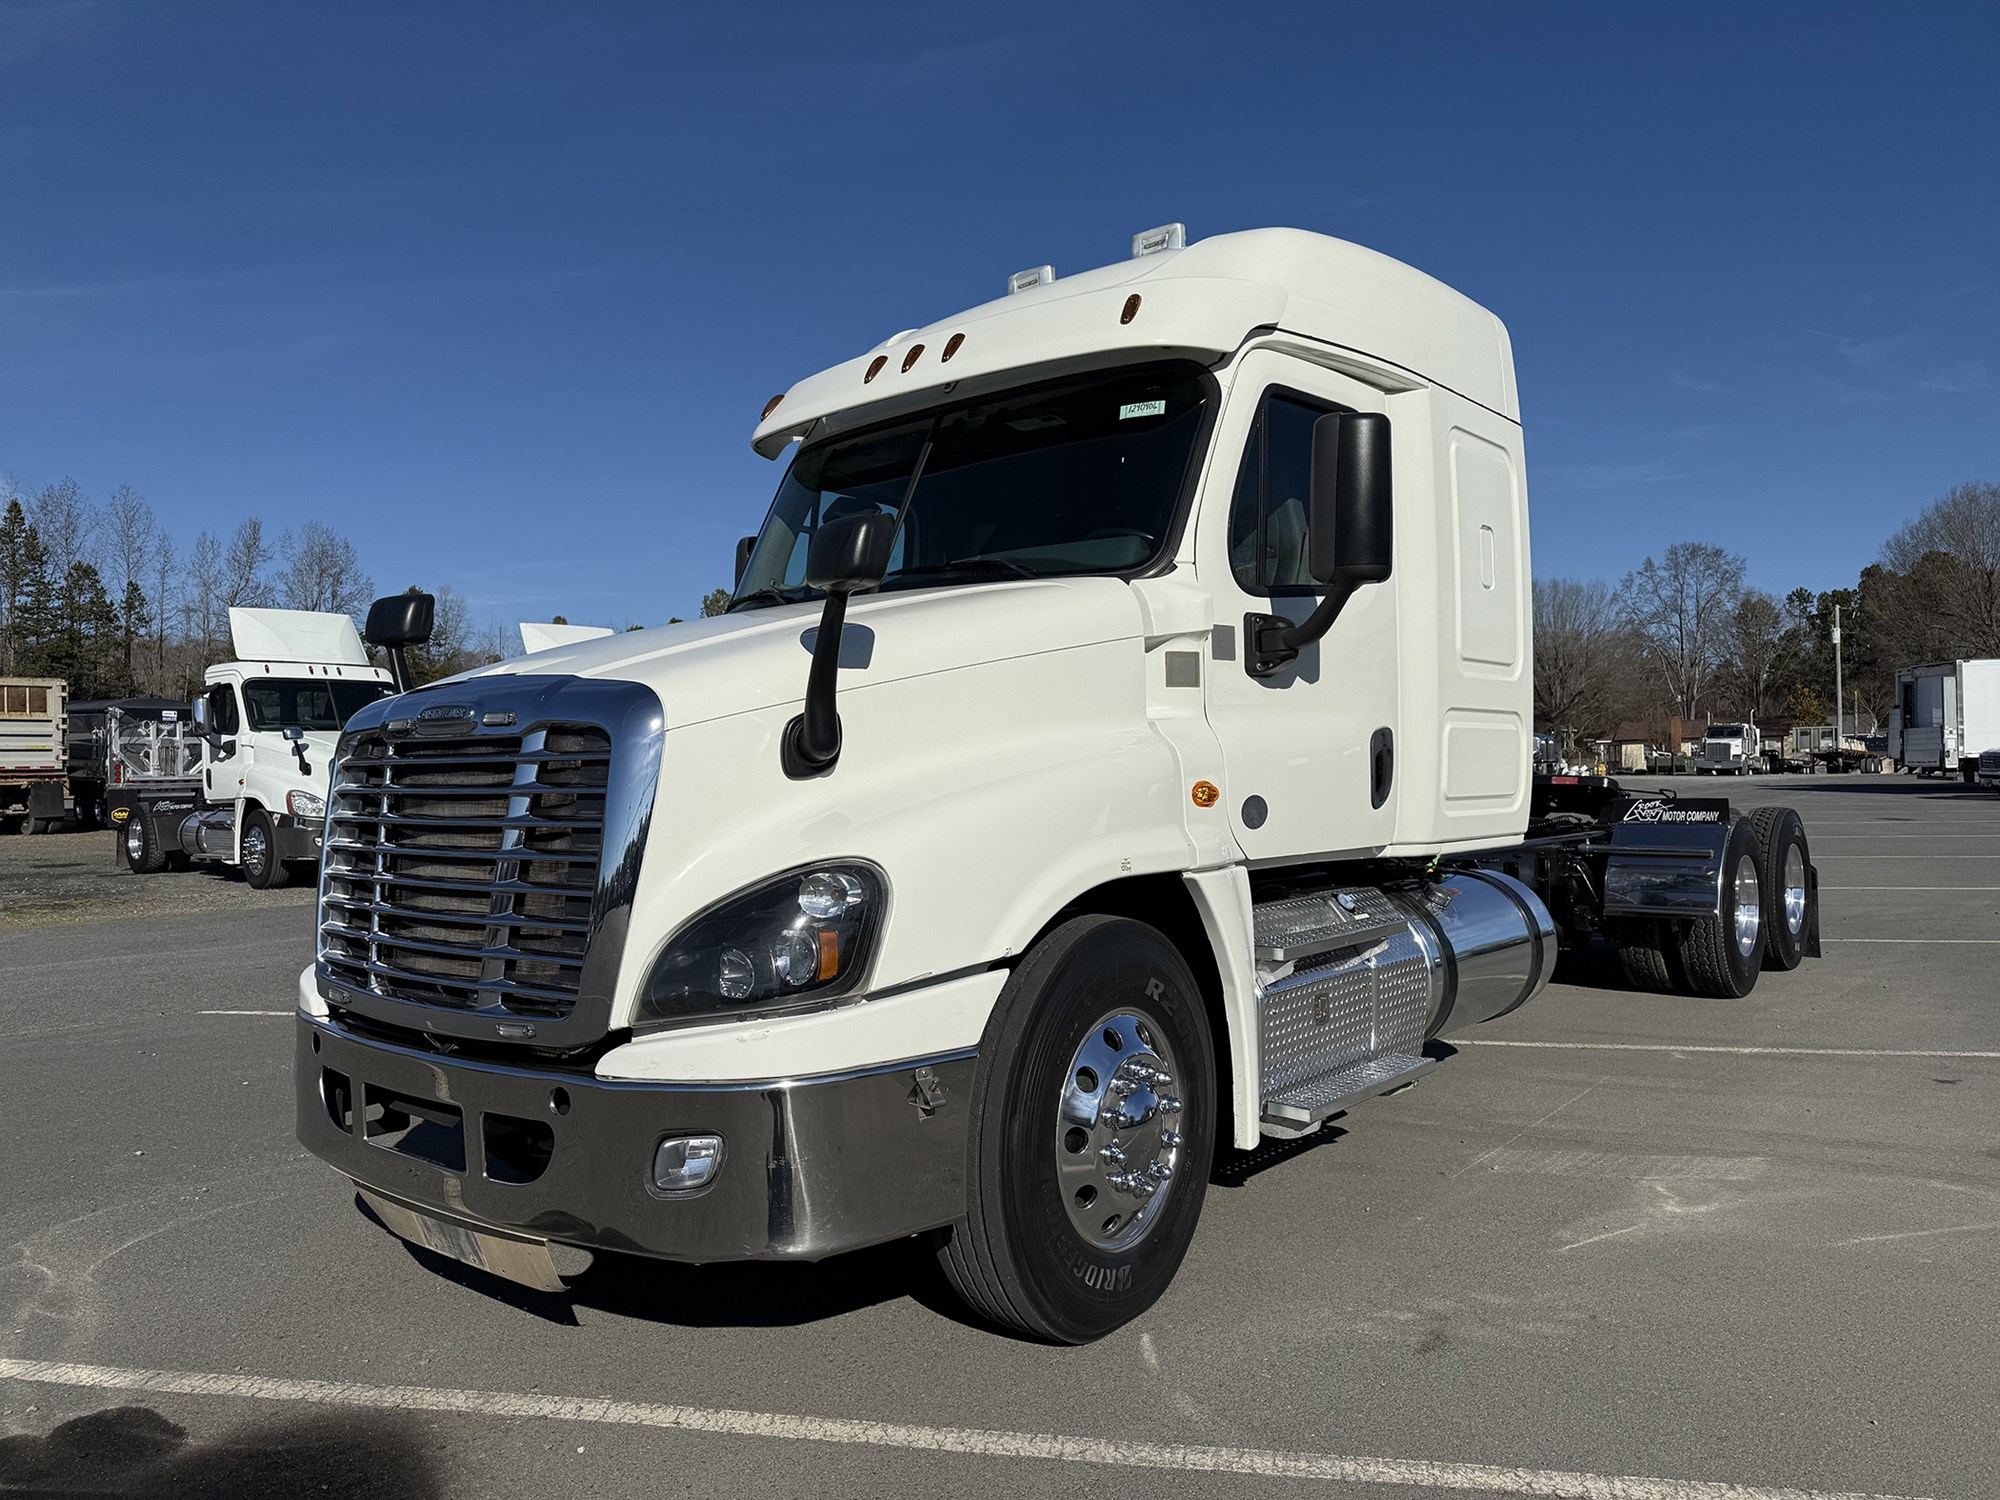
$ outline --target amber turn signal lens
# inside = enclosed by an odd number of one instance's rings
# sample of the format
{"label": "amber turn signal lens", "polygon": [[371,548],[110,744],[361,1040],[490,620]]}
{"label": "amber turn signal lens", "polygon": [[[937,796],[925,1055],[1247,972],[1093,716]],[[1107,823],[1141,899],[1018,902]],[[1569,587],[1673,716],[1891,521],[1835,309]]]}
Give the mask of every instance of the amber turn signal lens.
{"label": "amber turn signal lens", "polygon": [[1120,319],[1121,325],[1129,324],[1134,320],[1141,305],[1141,296],[1135,293],[1128,297],[1124,304]]}
{"label": "amber turn signal lens", "polygon": [[840,941],[838,931],[822,929],[818,934],[818,963],[817,978],[823,982],[838,976],[840,965]]}
{"label": "amber turn signal lens", "polygon": [[879,374],[887,362],[887,355],[878,355],[870,364],[864,376],[864,384],[869,383]]}
{"label": "amber turn signal lens", "polygon": [[1192,789],[1192,800],[1198,807],[1207,808],[1214,806],[1219,801],[1220,795],[1219,789],[1210,782],[1204,780],[1196,782]]}
{"label": "amber turn signal lens", "polygon": [[769,418],[783,400],[784,393],[779,393],[771,398],[763,409],[760,415],[760,421]]}

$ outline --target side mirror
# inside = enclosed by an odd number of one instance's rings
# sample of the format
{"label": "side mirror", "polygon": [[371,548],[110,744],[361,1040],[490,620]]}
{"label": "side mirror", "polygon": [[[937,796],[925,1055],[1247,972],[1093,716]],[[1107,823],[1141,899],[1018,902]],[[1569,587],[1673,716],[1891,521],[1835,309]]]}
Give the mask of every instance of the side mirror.
{"label": "side mirror", "polygon": [[295,742],[301,742],[304,738],[304,731],[296,727],[288,727],[282,730],[282,735],[285,740]]}
{"label": "side mirror", "polygon": [[740,538],[736,545],[733,587],[740,587],[741,583],[757,541],[757,537],[753,535]]}
{"label": "side mirror", "polygon": [[1389,420],[1384,414],[1343,412],[1321,416],[1314,425],[1310,479],[1311,542],[1309,564],[1313,577],[1330,585],[1350,581],[1355,584],[1385,581],[1391,574],[1393,521]]}
{"label": "side mirror", "polygon": [[886,572],[897,529],[897,517],[880,511],[842,516],[823,525],[810,543],[804,582],[829,594],[850,593],[877,584]]}
{"label": "side mirror", "polygon": [[1309,502],[1310,530],[1309,572],[1328,590],[1308,619],[1297,624],[1280,615],[1251,613],[1244,618],[1245,666],[1251,676],[1268,677],[1296,658],[1301,648],[1325,636],[1357,588],[1391,577],[1393,553],[1393,499],[1390,422],[1385,414],[1344,412],[1320,416],[1313,428]]}
{"label": "side mirror", "polygon": [[427,593],[411,592],[380,598],[371,605],[363,632],[364,640],[385,650],[388,656],[392,677],[398,692],[408,691],[412,683],[406,655],[406,648],[427,644],[433,632],[435,615],[435,597]]}
{"label": "side mirror", "polygon": [[807,585],[823,590],[827,596],[815,641],[802,713],[788,723],[781,746],[781,761],[787,776],[797,780],[830,772],[841,751],[841,727],[834,701],[841,640],[848,597],[852,592],[878,584],[885,575],[898,528],[898,517],[878,511],[840,517],[822,525],[809,547],[805,577]]}

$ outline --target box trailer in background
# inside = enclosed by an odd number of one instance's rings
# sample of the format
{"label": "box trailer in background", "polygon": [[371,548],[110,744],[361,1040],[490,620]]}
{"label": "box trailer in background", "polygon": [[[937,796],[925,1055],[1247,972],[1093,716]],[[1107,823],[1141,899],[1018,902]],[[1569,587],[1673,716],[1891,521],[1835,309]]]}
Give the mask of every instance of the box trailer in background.
{"label": "box trailer in background", "polygon": [[1890,715],[1889,753],[1898,768],[1926,774],[1959,774],[1968,784],[1975,780],[1981,752],[2000,747],[2000,659],[1974,659],[1914,666],[1897,672],[1895,704]]}
{"label": "box trailer in background", "polygon": [[70,806],[66,751],[66,682],[58,678],[0,678],[0,830],[15,829],[32,834],[49,831],[67,815]]}

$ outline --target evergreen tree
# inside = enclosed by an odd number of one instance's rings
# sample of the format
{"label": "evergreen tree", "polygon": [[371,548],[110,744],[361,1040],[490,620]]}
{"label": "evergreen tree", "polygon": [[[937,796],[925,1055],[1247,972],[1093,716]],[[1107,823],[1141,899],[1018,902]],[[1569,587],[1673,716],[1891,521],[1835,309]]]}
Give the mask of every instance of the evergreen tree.
{"label": "evergreen tree", "polygon": [[120,694],[132,694],[137,692],[137,677],[134,659],[135,642],[152,624],[145,590],[136,579],[127,581],[118,613],[122,644],[123,677],[119,685]]}
{"label": "evergreen tree", "polygon": [[0,513],[0,672],[11,672],[14,667],[17,645],[16,615],[25,580],[24,563],[24,543],[28,527],[21,502],[17,496],[8,500],[4,513]]}
{"label": "evergreen tree", "polygon": [[58,622],[57,598],[46,549],[34,524],[25,522],[17,533],[18,541],[1,561],[7,570],[3,586],[8,593],[8,622],[11,659],[10,670],[21,675],[61,675],[49,672],[46,663]]}

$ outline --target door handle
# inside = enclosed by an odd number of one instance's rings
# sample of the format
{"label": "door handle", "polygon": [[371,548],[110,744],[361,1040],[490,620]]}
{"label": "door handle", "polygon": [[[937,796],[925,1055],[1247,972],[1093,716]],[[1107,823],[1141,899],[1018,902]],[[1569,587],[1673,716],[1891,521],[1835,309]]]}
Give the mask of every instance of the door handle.
{"label": "door handle", "polygon": [[1374,732],[1370,744],[1371,806],[1379,810],[1387,800],[1393,783],[1394,767],[1393,731],[1384,726]]}

